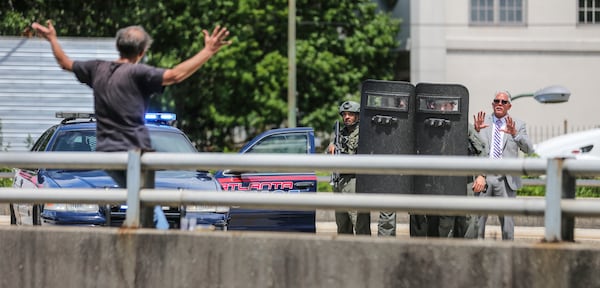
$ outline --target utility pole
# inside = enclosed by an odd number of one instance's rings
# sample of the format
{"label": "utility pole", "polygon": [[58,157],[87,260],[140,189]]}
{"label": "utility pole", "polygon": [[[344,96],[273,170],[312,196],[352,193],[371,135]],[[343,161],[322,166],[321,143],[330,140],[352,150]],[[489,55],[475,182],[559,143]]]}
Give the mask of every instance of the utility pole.
{"label": "utility pole", "polygon": [[296,20],[296,13],[295,0],[289,0],[288,5],[288,67],[288,127],[291,128],[296,127]]}

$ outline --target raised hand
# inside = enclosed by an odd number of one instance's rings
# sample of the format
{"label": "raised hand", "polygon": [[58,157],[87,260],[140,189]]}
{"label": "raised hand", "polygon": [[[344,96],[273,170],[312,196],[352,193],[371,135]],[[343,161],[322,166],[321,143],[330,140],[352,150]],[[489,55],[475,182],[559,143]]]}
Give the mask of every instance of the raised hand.
{"label": "raised hand", "polygon": [[515,123],[511,116],[506,116],[506,125],[505,129],[500,130],[502,131],[509,134],[513,136],[515,136],[517,132],[515,127]]}
{"label": "raised hand", "polygon": [[204,35],[205,44],[205,48],[214,53],[218,52],[221,47],[229,45],[233,42],[228,40],[224,40],[229,36],[229,32],[225,26],[221,28],[218,24],[213,30],[212,35],[208,33],[208,31],[204,29],[202,31]]}
{"label": "raised hand", "polygon": [[476,114],[478,115],[474,115],[474,129],[478,132],[482,129],[487,127],[490,125],[485,123],[485,112],[481,111]]}
{"label": "raised hand", "polygon": [[50,41],[51,40],[56,37],[56,31],[53,25],[51,20],[46,20],[47,27],[44,26],[36,22],[34,22],[31,26],[37,33],[37,34]]}

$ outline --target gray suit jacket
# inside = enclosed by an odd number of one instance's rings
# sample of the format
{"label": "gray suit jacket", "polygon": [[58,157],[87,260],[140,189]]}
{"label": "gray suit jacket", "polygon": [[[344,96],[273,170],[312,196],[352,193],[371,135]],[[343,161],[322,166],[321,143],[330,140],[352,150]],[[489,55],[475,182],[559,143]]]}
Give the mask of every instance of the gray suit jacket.
{"label": "gray suit jacket", "polygon": [[[528,137],[526,129],[526,124],[522,121],[513,117],[513,119],[517,133],[514,138],[509,134],[504,134],[502,147],[503,151],[502,158],[518,158],[520,150],[527,154],[530,154],[534,152],[533,146]],[[485,123],[489,125],[489,126],[479,131],[480,138],[486,143],[486,147],[488,154],[491,153],[494,126],[493,121],[493,116],[488,114],[485,119]],[[512,190],[516,190],[522,187],[521,175],[505,175],[509,186]]]}

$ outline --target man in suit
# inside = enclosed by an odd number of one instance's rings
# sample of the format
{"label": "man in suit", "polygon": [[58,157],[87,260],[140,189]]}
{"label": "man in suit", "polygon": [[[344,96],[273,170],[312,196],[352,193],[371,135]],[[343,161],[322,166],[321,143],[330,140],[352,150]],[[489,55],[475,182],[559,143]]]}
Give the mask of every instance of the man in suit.
{"label": "man in suit", "polygon": [[[527,154],[533,153],[533,146],[528,137],[525,123],[517,119],[511,117],[508,113],[512,106],[510,93],[506,91],[501,91],[496,93],[492,102],[493,114],[486,117],[485,112],[481,111],[476,115],[474,115],[474,127],[480,137],[487,146],[490,158],[494,159],[517,158],[519,155],[519,150]],[[473,186],[473,191],[482,191],[487,184],[487,189],[480,194],[480,197],[493,197],[516,198],[516,191],[522,187],[521,175],[479,175],[475,180]],[[502,232],[502,240],[514,240],[514,222],[512,216],[505,216],[499,215]],[[484,238],[487,215],[482,215],[479,220],[478,238]]]}

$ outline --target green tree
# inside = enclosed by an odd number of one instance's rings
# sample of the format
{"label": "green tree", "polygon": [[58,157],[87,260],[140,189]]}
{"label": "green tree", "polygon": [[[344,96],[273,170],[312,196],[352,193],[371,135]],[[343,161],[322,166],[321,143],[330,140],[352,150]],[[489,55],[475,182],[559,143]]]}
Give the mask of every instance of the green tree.
{"label": "green tree", "polygon": [[[148,64],[169,68],[203,48],[202,29],[212,30],[215,24],[225,25],[230,29],[234,43],[223,50],[188,80],[170,87],[150,105],[152,110],[175,111],[178,115],[178,125],[197,145],[200,150],[213,151],[234,150],[233,129],[240,126],[251,137],[267,129],[287,125],[287,42],[288,2],[283,0],[238,0],[234,1],[158,0],[153,1],[131,0],[103,0],[81,1],[59,0],[22,0],[0,3],[0,35],[20,35],[31,21],[49,19],[55,20],[59,36],[113,37],[118,28],[128,25],[139,24],[145,27],[155,40],[148,56]],[[337,115],[337,107],[343,100],[358,100],[361,82],[367,79],[392,79],[397,56],[394,50],[399,44],[396,40],[400,22],[386,14],[377,12],[376,5],[372,0],[335,0],[329,1],[297,0],[297,61],[297,100],[299,125],[314,127],[318,131],[329,131]]]}

